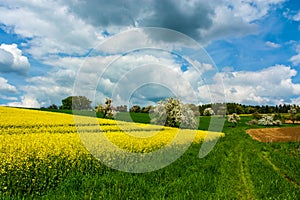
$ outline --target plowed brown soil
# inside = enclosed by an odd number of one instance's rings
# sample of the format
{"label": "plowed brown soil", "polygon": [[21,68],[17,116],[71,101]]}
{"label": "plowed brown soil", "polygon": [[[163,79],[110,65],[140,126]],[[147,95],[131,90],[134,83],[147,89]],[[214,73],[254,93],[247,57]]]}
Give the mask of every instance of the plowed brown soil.
{"label": "plowed brown soil", "polygon": [[247,130],[247,133],[251,135],[252,138],[261,142],[300,142],[300,127],[290,127],[288,128],[271,128],[255,129],[251,129]]}

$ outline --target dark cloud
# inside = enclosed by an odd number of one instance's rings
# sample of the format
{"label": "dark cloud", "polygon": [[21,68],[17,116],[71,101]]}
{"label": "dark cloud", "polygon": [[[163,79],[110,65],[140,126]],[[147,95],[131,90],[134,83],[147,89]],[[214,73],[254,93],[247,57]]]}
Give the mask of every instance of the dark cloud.
{"label": "dark cloud", "polygon": [[95,26],[100,26],[104,27],[111,26],[127,26],[134,25],[135,20],[138,16],[142,9],[141,5],[142,1],[129,1],[117,0],[111,1],[103,0],[99,0],[79,1],[76,3],[70,0],[67,0],[67,2],[71,12],[73,12],[79,16]]}
{"label": "dark cloud", "polygon": [[75,13],[82,18],[95,26],[107,27],[108,26],[130,26],[151,27],[160,27],[167,28],[178,31],[196,39],[200,37],[199,30],[209,28],[212,24],[212,16],[214,15],[214,11],[210,4],[204,1],[180,1],[168,0],[158,1],[154,0],[150,1],[143,0],[137,1],[126,1],[118,0],[114,1],[98,0],[92,0],[88,1],[80,1],[75,4],[69,3],[70,11]]}
{"label": "dark cloud", "polygon": [[186,34],[195,39],[199,38],[199,30],[208,28],[212,25],[212,21],[211,17],[214,13],[213,9],[211,9],[208,3],[204,3],[200,1],[192,3],[189,1],[183,1],[181,2],[169,0],[163,1],[154,1],[153,10],[153,15],[150,16],[143,21],[142,21],[141,25],[148,26],[155,26],[167,28],[181,32]]}

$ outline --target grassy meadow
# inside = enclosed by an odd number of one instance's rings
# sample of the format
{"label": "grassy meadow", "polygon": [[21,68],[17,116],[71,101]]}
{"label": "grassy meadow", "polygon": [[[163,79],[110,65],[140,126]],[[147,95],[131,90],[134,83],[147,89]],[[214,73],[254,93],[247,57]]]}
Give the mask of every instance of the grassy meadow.
{"label": "grassy meadow", "polygon": [[[254,140],[244,131],[251,127],[244,124],[251,119],[251,116],[241,116],[241,120],[235,128],[226,121],[223,131],[225,135],[221,133],[215,137],[221,136],[213,150],[205,157],[200,159],[198,156],[202,141],[207,132],[202,130],[207,130],[210,117],[200,117],[199,131],[197,131],[196,138],[188,150],[177,160],[168,166],[153,172],[143,173],[128,173],[112,169],[102,164],[89,153],[82,144],[79,136],[74,125],[73,116],[69,114],[58,113],[34,110],[0,107],[0,178],[0,199],[300,199],[300,142],[276,143],[262,143]],[[174,137],[173,128],[161,127],[155,136],[138,140],[127,137],[122,130],[137,132],[141,134],[157,130],[154,125],[142,126],[133,129],[133,124],[124,121],[130,121],[127,114],[120,113],[116,118],[125,120],[117,124],[113,120],[99,119],[99,123],[103,128],[103,132],[97,134],[106,134],[114,142],[126,150],[136,152],[148,152],[164,146]],[[147,123],[151,119],[145,114],[132,114],[133,121]],[[90,131],[94,131],[92,124],[85,128]]]}

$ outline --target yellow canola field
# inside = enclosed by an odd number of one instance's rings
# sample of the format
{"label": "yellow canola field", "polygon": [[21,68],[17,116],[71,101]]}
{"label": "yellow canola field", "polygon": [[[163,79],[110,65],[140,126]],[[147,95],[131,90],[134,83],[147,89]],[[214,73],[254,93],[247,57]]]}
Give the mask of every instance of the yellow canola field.
{"label": "yellow canola field", "polygon": [[[51,163],[53,157],[60,157],[70,161],[71,162],[75,160],[79,157],[84,154],[89,154],[80,142],[80,137],[76,134],[54,134],[44,133],[42,134],[22,134],[4,135],[0,135],[0,160],[2,161],[0,164],[0,171],[3,173],[12,169],[16,169],[29,170],[29,168],[32,164],[33,159],[37,161],[43,161],[43,163],[49,163],[48,167],[51,168],[53,163]],[[39,165],[39,162],[34,162],[35,165]]]}
{"label": "yellow canola field", "polygon": [[[119,156],[113,152],[109,152],[112,146],[101,146],[101,141],[104,138],[122,150],[129,152],[147,153],[164,148],[174,141],[176,142],[175,146],[181,148],[181,144],[191,143],[189,142],[199,143],[207,136],[207,131],[186,130],[160,126],[125,122],[106,119],[101,119],[79,116],[74,117],[74,115],[17,108],[0,107],[0,193],[5,194],[9,196],[19,194],[36,194],[41,195],[46,191],[56,186],[67,177],[69,173],[78,172],[83,173],[87,171],[100,171],[106,167],[97,160],[89,153],[95,151],[104,153],[105,159],[115,162],[113,156]],[[214,133],[210,132],[208,136],[212,138],[223,136],[223,133]],[[86,140],[96,147],[94,149],[89,146],[87,151],[86,144]],[[101,138],[101,140],[95,140],[95,138]],[[192,136],[195,136],[194,141]]]}
{"label": "yellow canola field", "polygon": [[[95,119],[99,124],[86,124],[87,117],[77,117],[83,121],[75,125],[73,115],[58,113],[24,109],[4,107],[0,107],[0,173],[6,173],[12,169],[19,169],[26,170],[32,165],[33,159],[45,162],[49,161],[49,168],[55,167],[53,161],[53,157],[57,158],[61,157],[70,162],[77,162],[79,157],[85,156],[89,154],[88,150],[83,145],[77,132],[76,126],[79,126],[81,131],[83,130],[89,133],[98,134],[105,134],[106,138],[118,147],[131,152],[149,152],[163,147],[171,142],[179,131],[179,129],[154,125],[148,125],[104,119]],[[180,130],[188,134],[197,133],[193,143],[198,143],[202,141],[207,133],[206,131],[184,130]],[[214,137],[224,136],[224,133],[209,133]],[[179,142],[186,143],[184,139]],[[39,164],[35,161],[35,165]]]}

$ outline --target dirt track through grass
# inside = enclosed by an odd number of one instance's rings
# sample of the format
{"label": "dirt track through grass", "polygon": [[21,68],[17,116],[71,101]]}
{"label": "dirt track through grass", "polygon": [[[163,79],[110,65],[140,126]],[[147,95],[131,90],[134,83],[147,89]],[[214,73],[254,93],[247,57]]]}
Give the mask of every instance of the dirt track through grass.
{"label": "dirt track through grass", "polygon": [[254,190],[253,185],[251,179],[251,174],[249,174],[249,172],[248,167],[249,167],[247,159],[243,158],[244,157],[243,153],[240,153],[239,161],[240,167],[240,173],[242,181],[245,187],[246,193],[247,194],[246,199],[252,200],[250,199],[256,199],[254,195]]}
{"label": "dirt track through grass", "polygon": [[282,177],[290,183],[297,189],[300,191],[300,185],[297,184],[293,179],[283,172],[283,170],[279,168],[273,163],[272,162],[267,156],[261,155],[260,154],[260,158],[264,160],[269,164],[271,165],[274,170],[275,171]]}

